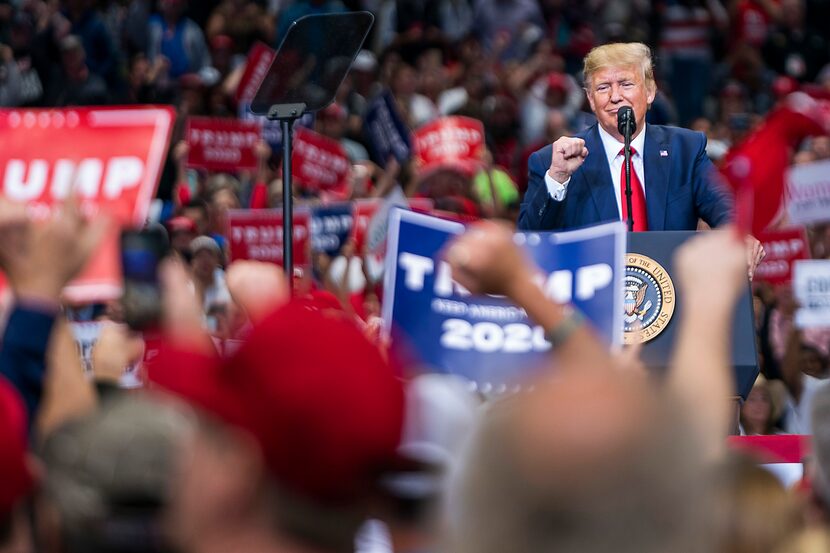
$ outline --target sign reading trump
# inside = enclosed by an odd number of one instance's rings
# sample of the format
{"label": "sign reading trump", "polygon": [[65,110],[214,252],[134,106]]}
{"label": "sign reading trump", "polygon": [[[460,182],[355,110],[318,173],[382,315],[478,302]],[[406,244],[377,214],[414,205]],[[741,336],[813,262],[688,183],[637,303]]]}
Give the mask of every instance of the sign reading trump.
{"label": "sign reading trump", "polygon": [[192,117],[187,120],[185,135],[189,148],[187,163],[189,167],[203,168],[214,171],[232,172],[242,170],[256,170],[257,160],[254,148],[261,135],[260,127],[256,122],[225,118]]}
{"label": "sign reading trump", "polygon": [[[464,231],[464,225],[395,208],[390,218],[386,263],[384,322],[393,339],[406,349],[411,348],[431,370],[461,375],[483,386],[496,389],[509,386],[544,362],[550,353],[551,344],[546,340],[544,329],[529,319],[526,312],[501,297],[472,295],[452,280],[449,264],[443,259],[442,251],[450,239]],[[540,270],[537,283],[552,300],[571,303],[582,311],[604,341],[609,344],[620,344],[622,340],[622,279],[624,275],[625,227],[620,223],[612,223],[565,233],[517,233],[515,241],[525,248]]]}
{"label": "sign reading trump", "polygon": [[482,167],[485,145],[483,124],[478,120],[461,116],[451,116],[440,118],[415,130],[416,161],[419,167],[419,172],[423,176],[440,169],[456,169],[472,175]]}
{"label": "sign reading trump", "polygon": [[332,192],[345,194],[350,163],[343,146],[337,141],[302,127],[296,127],[295,132],[295,141],[292,156],[292,170],[300,188],[310,190]]}
{"label": "sign reading trump", "polygon": [[[283,225],[284,215],[282,209],[245,209],[228,211],[230,247],[230,256],[232,261],[243,259],[263,261],[283,265],[284,230]],[[310,236],[310,211],[305,207],[299,206],[293,210],[293,223],[292,227],[293,239],[293,263],[297,266],[307,266],[310,262],[307,253]]]}
{"label": "sign reading trump", "polygon": [[[170,131],[174,118],[174,110],[166,107],[132,108],[89,108],[0,110],[0,174],[2,178],[2,195],[10,200],[27,204],[34,218],[48,217],[53,207],[61,204],[71,192],[77,197],[85,215],[92,217],[100,212],[109,214],[119,226],[138,226],[143,224],[156,189],[161,166],[167,152]],[[117,233],[107,238],[82,275],[66,289],[67,298],[74,301],[89,301],[115,298],[120,292],[120,272],[117,261]]]}

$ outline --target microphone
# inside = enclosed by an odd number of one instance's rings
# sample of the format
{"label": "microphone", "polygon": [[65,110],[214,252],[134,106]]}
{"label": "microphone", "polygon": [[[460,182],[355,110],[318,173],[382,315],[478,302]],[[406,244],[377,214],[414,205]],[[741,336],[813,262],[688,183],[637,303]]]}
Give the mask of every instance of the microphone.
{"label": "microphone", "polygon": [[633,109],[629,106],[623,106],[618,109],[617,116],[617,125],[618,131],[629,141],[636,128],[636,123]]}
{"label": "microphone", "polygon": [[632,198],[631,179],[630,144],[632,135],[636,128],[636,123],[633,109],[629,106],[621,106],[617,112],[617,124],[618,130],[624,138],[624,183],[625,202],[627,210],[627,224],[629,232],[633,231],[634,227],[634,222],[632,210]]}

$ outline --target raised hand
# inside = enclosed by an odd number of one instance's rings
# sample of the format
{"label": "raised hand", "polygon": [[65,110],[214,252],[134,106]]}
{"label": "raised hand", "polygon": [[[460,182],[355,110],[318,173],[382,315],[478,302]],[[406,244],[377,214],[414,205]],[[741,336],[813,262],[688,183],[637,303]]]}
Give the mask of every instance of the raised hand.
{"label": "raised hand", "polygon": [[132,332],[124,325],[108,322],[102,325],[100,334],[91,352],[92,369],[96,379],[109,381],[117,383],[127,367],[141,360],[144,350],[144,342],[140,336]]}
{"label": "raised hand", "polygon": [[49,219],[36,222],[25,216],[25,207],[0,200],[0,267],[6,274],[13,289],[18,296],[30,296],[47,300],[59,300],[62,288],[80,272],[105,234],[111,227],[111,220],[105,216],[96,217],[94,221],[88,221],[82,216],[76,199],[71,197],[62,205],[57,207]]}
{"label": "raised hand", "polygon": [[163,289],[162,302],[163,325],[167,339],[178,346],[210,353],[215,351],[209,336],[203,327],[203,312],[194,287],[185,267],[178,259],[164,259],[159,268],[159,276]]}
{"label": "raised hand", "polygon": [[571,137],[562,137],[552,144],[552,155],[551,164],[548,172],[549,176],[558,182],[563,183],[567,181],[571,176],[582,164],[589,153],[584,140],[579,138]]}
{"label": "raised hand", "polygon": [[756,238],[748,234],[745,238],[745,242],[747,261],[749,279],[752,280],[755,270],[760,262],[762,261],[766,254],[762,245]]}
{"label": "raised hand", "polygon": [[233,300],[239,306],[246,312],[253,322],[257,322],[290,299],[290,286],[281,270],[274,264],[248,260],[233,262],[229,267],[226,274],[226,283]]}
{"label": "raised hand", "polygon": [[496,294],[510,296],[531,281],[534,271],[533,266],[522,249],[514,243],[513,232],[508,225],[492,221],[482,221],[470,227],[466,232],[451,243],[446,252],[446,258],[452,268],[454,280],[472,292],[479,294]]}

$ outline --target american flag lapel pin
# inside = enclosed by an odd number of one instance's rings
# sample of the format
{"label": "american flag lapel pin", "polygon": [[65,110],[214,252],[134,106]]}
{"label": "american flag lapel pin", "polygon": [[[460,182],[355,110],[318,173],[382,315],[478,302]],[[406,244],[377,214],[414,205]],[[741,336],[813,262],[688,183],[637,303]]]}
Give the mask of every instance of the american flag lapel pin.
{"label": "american flag lapel pin", "polygon": [[659,151],[660,157],[668,157],[668,151],[666,150],[661,150]]}

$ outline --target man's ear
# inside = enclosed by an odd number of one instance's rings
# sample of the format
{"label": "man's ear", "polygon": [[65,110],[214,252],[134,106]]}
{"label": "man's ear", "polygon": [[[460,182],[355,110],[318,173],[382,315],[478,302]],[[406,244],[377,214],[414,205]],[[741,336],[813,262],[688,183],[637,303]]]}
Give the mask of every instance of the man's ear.
{"label": "man's ear", "polygon": [[656,83],[653,81],[647,84],[647,103],[649,110],[656,97],[657,89]]}

